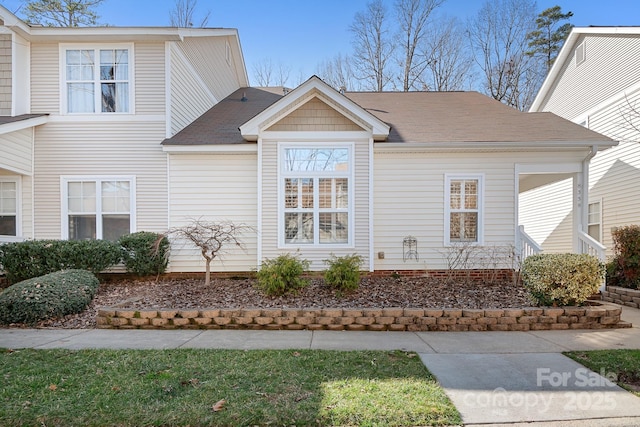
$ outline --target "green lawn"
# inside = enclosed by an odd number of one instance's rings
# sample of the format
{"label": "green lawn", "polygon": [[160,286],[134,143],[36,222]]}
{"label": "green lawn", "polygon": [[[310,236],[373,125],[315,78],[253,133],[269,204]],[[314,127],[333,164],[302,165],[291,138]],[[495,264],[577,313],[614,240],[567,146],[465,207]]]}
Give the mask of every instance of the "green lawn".
{"label": "green lawn", "polygon": [[[122,426],[297,425],[409,426],[416,425],[455,425],[461,423],[460,415],[415,353],[368,351],[357,352],[309,351],[165,350],[140,351],[82,350],[0,350],[0,426]],[[223,400],[222,410],[215,411],[214,406]]]}
{"label": "green lawn", "polygon": [[632,392],[640,397],[640,350],[599,350],[597,351],[578,351],[564,353],[569,357],[595,372],[604,374],[616,378],[618,385]]}

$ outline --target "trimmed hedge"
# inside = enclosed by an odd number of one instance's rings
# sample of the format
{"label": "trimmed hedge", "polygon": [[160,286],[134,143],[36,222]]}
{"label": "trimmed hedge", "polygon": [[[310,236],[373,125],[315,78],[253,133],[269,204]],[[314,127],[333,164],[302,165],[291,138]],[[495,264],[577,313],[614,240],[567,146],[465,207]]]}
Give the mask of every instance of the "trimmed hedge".
{"label": "trimmed hedge", "polygon": [[99,281],[91,272],[84,270],[67,270],[51,273],[43,276],[30,279],[17,283],[4,290],[0,295],[0,323],[4,324],[17,323],[26,323],[31,324],[42,320],[81,312],[86,308],[95,295],[99,286]]}
{"label": "trimmed hedge", "polygon": [[324,260],[324,261],[329,267],[324,273],[324,279],[326,284],[341,291],[351,291],[358,288],[360,281],[360,267],[363,261],[362,257],[354,253],[355,254],[339,257],[332,254],[330,259]]}
{"label": "trimmed hedge", "polygon": [[169,246],[169,241],[166,236],[157,233],[141,231],[123,236],[118,241],[123,249],[123,259],[127,272],[140,276],[157,275],[165,272],[168,264]]}
{"label": "trimmed hedge", "polygon": [[596,257],[586,254],[536,254],[525,259],[522,268],[522,279],[525,287],[539,306],[554,306],[580,305],[599,290],[604,274],[604,268]]}
{"label": "trimmed hedge", "polygon": [[122,247],[118,243],[105,240],[33,240],[21,242],[7,243],[0,246],[0,265],[6,274],[9,283],[15,283],[54,272],[67,269],[84,269],[96,274],[122,261]]}

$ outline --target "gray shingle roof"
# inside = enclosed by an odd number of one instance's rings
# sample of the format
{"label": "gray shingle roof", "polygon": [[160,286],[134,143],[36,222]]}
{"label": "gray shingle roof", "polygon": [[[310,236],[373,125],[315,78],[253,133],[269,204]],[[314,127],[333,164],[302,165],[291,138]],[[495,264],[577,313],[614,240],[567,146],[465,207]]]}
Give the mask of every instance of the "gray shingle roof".
{"label": "gray shingle roof", "polygon": [[[606,142],[610,139],[550,113],[523,113],[477,92],[347,92],[345,96],[392,127],[387,142],[402,143],[513,142]],[[241,88],[220,102],[176,135],[164,141],[165,145],[226,144],[246,143],[237,128],[283,97],[280,92],[256,88]],[[247,101],[241,101],[244,95]]]}
{"label": "gray shingle roof", "polygon": [[39,117],[45,116],[48,114],[22,114],[24,115],[12,116],[0,116],[0,125],[8,124]]}

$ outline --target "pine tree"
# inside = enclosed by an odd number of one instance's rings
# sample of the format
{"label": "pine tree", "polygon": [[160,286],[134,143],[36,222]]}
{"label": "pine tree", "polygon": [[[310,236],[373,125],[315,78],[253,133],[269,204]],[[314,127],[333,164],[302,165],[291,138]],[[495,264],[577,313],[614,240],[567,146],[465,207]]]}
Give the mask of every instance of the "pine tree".
{"label": "pine tree", "polygon": [[556,5],[541,12],[536,19],[537,29],[527,34],[528,46],[531,50],[526,53],[530,56],[536,56],[544,58],[544,63],[548,72],[552,66],[562,46],[573,26],[569,22],[559,26],[560,21],[568,20],[573,16],[573,12],[562,13],[561,7]]}

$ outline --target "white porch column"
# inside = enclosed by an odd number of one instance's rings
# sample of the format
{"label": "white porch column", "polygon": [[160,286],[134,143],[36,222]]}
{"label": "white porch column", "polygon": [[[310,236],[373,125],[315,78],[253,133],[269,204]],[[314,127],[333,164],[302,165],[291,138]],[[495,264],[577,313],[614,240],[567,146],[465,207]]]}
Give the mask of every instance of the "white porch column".
{"label": "white porch column", "polygon": [[584,225],[586,222],[586,208],[589,204],[586,200],[587,193],[584,189],[589,187],[585,185],[584,178],[584,174],[581,172],[573,175],[573,198],[572,221],[572,231],[573,253],[581,253],[582,249],[578,235],[578,231],[583,229]]}

